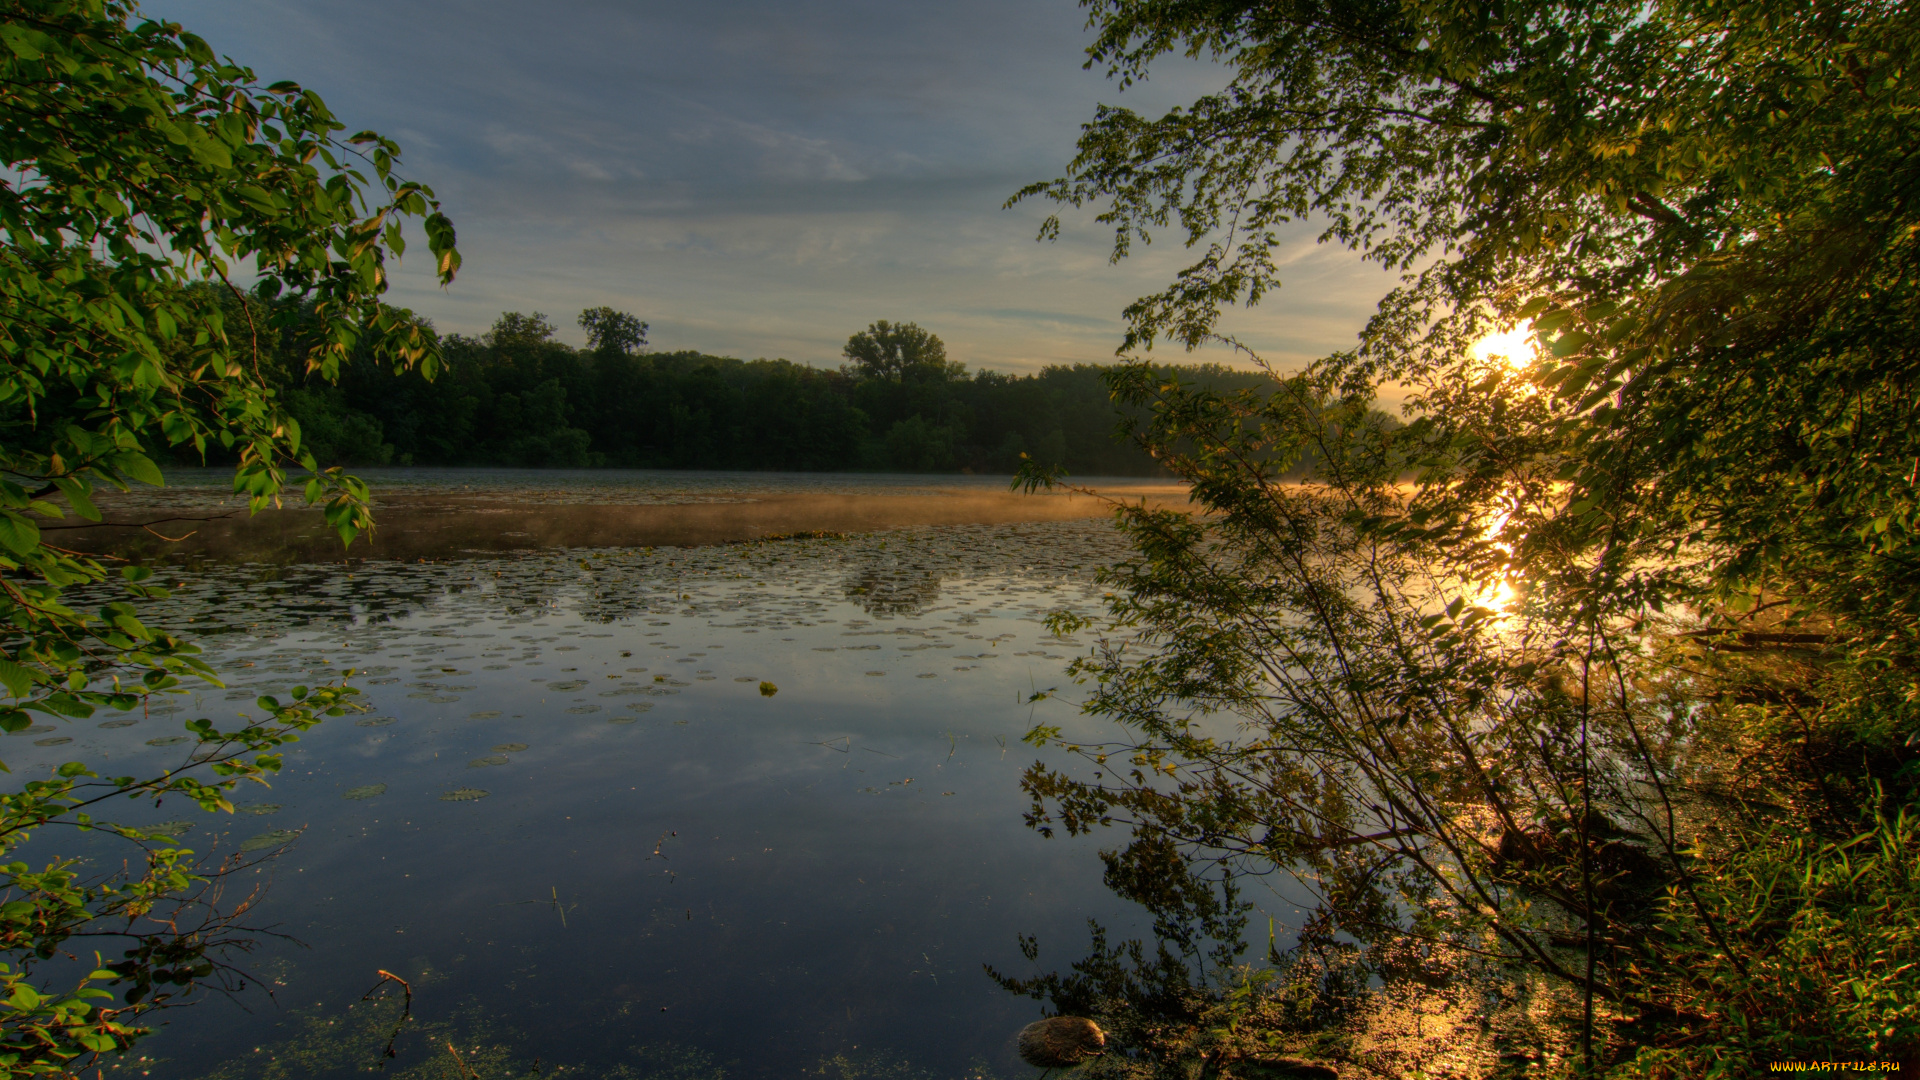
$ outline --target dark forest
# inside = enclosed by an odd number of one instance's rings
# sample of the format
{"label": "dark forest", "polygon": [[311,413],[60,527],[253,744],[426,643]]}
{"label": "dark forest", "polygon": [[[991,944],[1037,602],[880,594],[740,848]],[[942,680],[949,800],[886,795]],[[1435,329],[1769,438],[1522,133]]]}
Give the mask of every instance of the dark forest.
{"label": "dark forest", "polygon": [[[834,371],[780,359],[741,360],[688,350],[646,351],[645,324],[627,314],[599,308],[582,314],[591,344],[579,349],[555,339],[558,327],[541,314],[505,313],[478,338],[452,333],[441,339],[446,364],[433,380],[364,362],[344,366],[336,385],[306,371],[304,347],[291,336],[271,342],[273,377],[315,458],[323,465],[443,465],[1013,473],[1023,454],[1078,475],[1155,475],[1162,470],[1137,444],[1114,436],[1126,414],[1111,400],[1101,364],[1052,365],[1031,376],[967,370],[966,363],[947,359],[941,339],[913,324],[876,323],[849,338],[846,364]],[[1260,386],[1268,377],[1215,365],[1183,365],[1166,369],[1186,383],[1222,391]]]}

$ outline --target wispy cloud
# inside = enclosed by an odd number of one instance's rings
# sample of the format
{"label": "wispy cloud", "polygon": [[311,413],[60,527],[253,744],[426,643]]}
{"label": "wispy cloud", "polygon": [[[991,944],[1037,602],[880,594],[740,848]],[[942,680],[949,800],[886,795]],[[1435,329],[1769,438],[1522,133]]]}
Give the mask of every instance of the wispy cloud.
{"label": "wispy cloud", "polygon": [[[480,332],[503,310],[544,310],[570,329],[573,310],[606,303],[647,317],[660,346],[836,365],[846,336],[876,318],[913,319],[943,335],[957,359],[1003,371],[1112,357],[1127,302],[1163,286],[1188,255],[1171,236],[1115,267],[1107,262],[1108,233],[1082,216],[1058,244],[1033,242],[1042,206],[1000,207],[1021,183],[1058,174],[1096,101],[1119,101],[1152,113],[1219,83],[1218,71],[1189,63],[1123,95],[1083,69],[1084,13],[1072,0],[986,0],[938,6],[887,0],[720,0],[699,4],[646,0],[595,0],[558,6],[521,0],[330,0],[148,0],[151,13],[180,20],[269,79],[292,77],[318,90],[348,123],[401,136],[410,173],[435,186],[458,225],[466,268],[451,290],[434,288],[424,260],[407,260],[396,277],[396,296],[450,330]],[[1256,310],[1231,313],[1228,326],[1287,363],[1346,346],[1388,281],[1380,272],[1313,244],[1314,228],[1302,226],[1282,256],[1288,285]]]}

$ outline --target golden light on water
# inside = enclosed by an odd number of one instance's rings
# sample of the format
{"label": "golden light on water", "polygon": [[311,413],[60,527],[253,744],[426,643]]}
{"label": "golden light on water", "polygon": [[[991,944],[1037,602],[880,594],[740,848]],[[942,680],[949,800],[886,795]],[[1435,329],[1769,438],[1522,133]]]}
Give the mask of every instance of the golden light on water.
{"label": "golden light on water", "polygon": [[[1516,373],[1531,367],[1540,356],[1530,320],[1524,320],[1510,329],[1488,335],[1475,342],[1470,351],[1476,361],[1489,366],[1497,361]],[[1473,603],[1504,615],[1509,614],[1519,597],[1519,591],[1506,574],[1478,584],[1471,598]],[[1510,505],[1493,516],[1482,537],[1499,550],[1511,554],[1511,545],[1498,539],[1513,511]]]}
{"label": "golden light on water", "polygon": [[1517,592],[1512,583],[1503,576],[1483,585],[1473,599],[1474,603],[1503,615],[1510,613],[1510,608],[1517,597]]}
{"label": "golden light on water", "polygon": [[[1479,584],[1471,602],[1502,614],[1507,614],[1517,595],[1515,587],[1505,574]],[[1496,549],[1511,555],[1511,546],[1498,539],[1512,513],[1512,507],[1498,511],[1489,523],[1483,535],[1484,540],[1491,541]],[[1491,355],[1506,355],[1495,353]]]}
{"label": "golden light on water", "polygon": [[1485,363],[1498,359],[1514,370],[1522,370],[1532,365],[1539,355],[1530,322],[1524,321],[1511,329],[1488,335],[1476,342],[1470,350],[1475,359]]}

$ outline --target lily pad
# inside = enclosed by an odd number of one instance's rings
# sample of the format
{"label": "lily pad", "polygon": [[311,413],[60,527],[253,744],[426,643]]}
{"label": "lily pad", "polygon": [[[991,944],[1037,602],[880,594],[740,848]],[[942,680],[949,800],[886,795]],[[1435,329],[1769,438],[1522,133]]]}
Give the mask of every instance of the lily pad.
{"label": "lily pad", "polygon": [[639,718],[635,716],[616,715],[608,718],[607,722],[611,724],[630,724],[637,723]]}
{"label": "lily pad", "polygon": [[497,753],[513,753],[523,751],[528,749],[528,744],[510,743],[493,746],[491,749]]}
{"label": "lily pad", "polygon": [[370,799],[384,794],[388,787],[383,783],[369,784],[348,789],[341,794],[344,799],[355,801]]}
{"label": "lily pad", "polygon": [[36,724],[20,730],[8,733],[11,735],[19,736],[49,732],[55,730],[52,725]]}
{"label": "lily pad", "polygon": [[283,846],[295,839],[299,833],[291,830],[275,830],[250,837],[239,845],[239,852],[248,853]]}
{"label": "lily pad", "polygon": [[172,839],[179,839],[194,828],[196,823],[191,821],[170,821],[144,827],[145,832]]}
{"label": "lily pad", "polygon": [[469,714],[469,719],[476,720],[484,720],[498,718],[502,713],[497,710],[485,710]]}
{"label": "lily pad", "polygon": [[601,706],[588,704],[572,707],[566,710],[569,714],[588,714],[600,711]]}
{"label": "lily pad", "polygon": [[567,681],[555,682],[548,684],[548,689],[558,692],[568,692],[584,688],[587,684],[585,680],[569,680]]}
{"label": "lily pad", "polygon": [[385,726],[396,722],[397,718],[389,716],[378,716],[376,717],[365,717],[355,721],[356,726],[369,727]]}
{"label": "lily pad", "polygon": [[438,797],[443,801],[473,801],[487,797],[492,793],[483,789],[471,788],[460,788],[446,792]]}
{"label": "lily pad", "polygon": [[510,758],[504,754],[494,754],[473,759],[467,763],[469,768],[477,768],[504,765],[509,763]]}
{"label": "lily pad", "polygon": [[159,747],[170,746],[188,742],[188,737],[184,736],[166,736],[153,739],[147,740],[146,745]]}
{"label": "lily pad", "polygon": [[34,746],[48,747],[61,745],[73,742],[72,737],[60,736],[55,737],[34,740]]}
{"label": "lily pad", "polygon": [[281,804],[272,804],[268,803],[237,807],[237,812],[252,815],[265,815],[277,812],[282,808]]}
{"label": "lily pad", "polygon": [[115,729],[133,726],[139,723],[139,720],[135,718],[123,718],[99,723],[98,727],[105,729]]}

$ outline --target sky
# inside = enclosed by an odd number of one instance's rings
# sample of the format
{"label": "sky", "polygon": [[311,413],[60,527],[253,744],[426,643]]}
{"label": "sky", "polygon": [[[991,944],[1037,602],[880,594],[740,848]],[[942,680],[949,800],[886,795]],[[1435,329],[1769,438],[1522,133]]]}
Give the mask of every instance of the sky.
{"label": "sky", "polygon": [[[394,275],[394,300],[430,318],[442,332],[482,333],[502,311],[542,311],[579,345],[578,311],[605,304],[646,319],[652,348],[838,366],[847,337],[878,319],[915,322],[944,339],[950,357],[976,368],[1028,373],[1049,364],[1111,361],[1124,333],[1123,307],[1170,282],[1189,254],[1171,234],[1114,266],[1110,233],[1086,212],[1066,212],[1060,241],[1035,242],[1050,203],[1002,204],[1025,183],[1061,176],[1081,125],[1101,102],[1157,113],[1223,84],[1220,69],[1183,60],[1124,92],[1085,64],[1086,14],[1071,0],[952,0],[942,4],[873,0],[401,0],[146,0],[145,13],[177,21],[270,82],[290,78],[318,92],[350,130],[373,128],[402,144],[404,173],[433,187],[456,226],[465,266],[451,288],[436,286],[423,242]],[[1391,279],[1340,250],[1316,246],[1310,224],[1287,239],[1284,288],[1222,324],[1285,368],[1349,345]],[[1161,345],[1157,357],[1186,360],[1176,346]],[[1225,349],[1192,358],[1235,363]]]}

